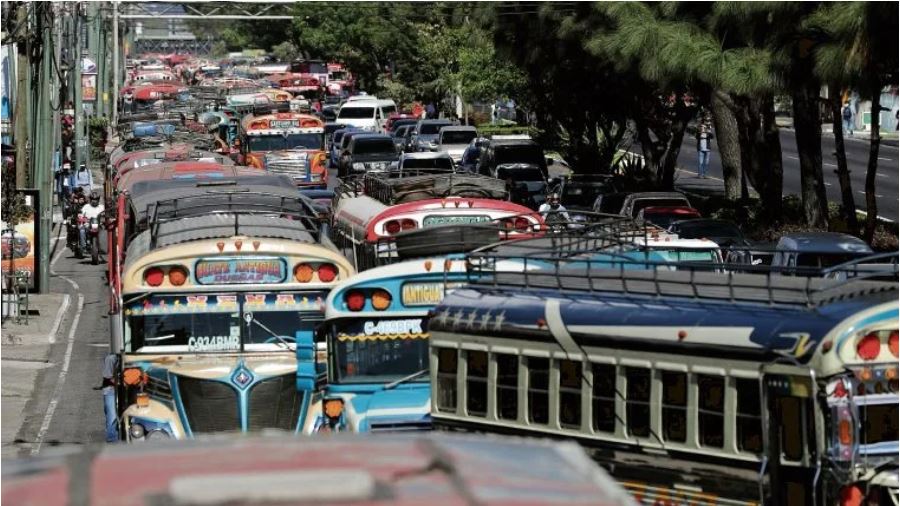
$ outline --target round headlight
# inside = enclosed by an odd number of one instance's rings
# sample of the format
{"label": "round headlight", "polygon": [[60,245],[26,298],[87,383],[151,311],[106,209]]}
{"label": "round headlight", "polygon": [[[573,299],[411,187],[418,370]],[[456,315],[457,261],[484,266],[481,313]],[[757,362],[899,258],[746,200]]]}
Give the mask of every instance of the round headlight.
{"label": "round headlight", "polygon": [[155,429],[146,434],[146,440],[154,440],[154,441],[171,439],[169,435],[165,430],[159,429]]}
{"label": "round headlight", "polygon": [[146,432],[144,426],[138,423],[133,423],[130,427],[129,432],[131,439],[139,439],[143,438]]}

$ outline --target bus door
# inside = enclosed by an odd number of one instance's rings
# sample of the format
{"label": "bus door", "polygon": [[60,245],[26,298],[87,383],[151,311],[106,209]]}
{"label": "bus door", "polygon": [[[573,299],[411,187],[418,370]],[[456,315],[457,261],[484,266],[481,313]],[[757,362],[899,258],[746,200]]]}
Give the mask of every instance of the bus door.
{"label": "bus door", "polygon": [[820,495],[821,471],[819,450],[817,446],[817,424],[821,423],[816,416],[816,385],[811,371],[792,366],[774,364],[763,368],[762,392],[766,415],[764,428],[766,435],[766,466],[763,484],[768,483],[767,490],[763,491],[764,503],[781,506],[797,506],[817,504],[817,499]]}

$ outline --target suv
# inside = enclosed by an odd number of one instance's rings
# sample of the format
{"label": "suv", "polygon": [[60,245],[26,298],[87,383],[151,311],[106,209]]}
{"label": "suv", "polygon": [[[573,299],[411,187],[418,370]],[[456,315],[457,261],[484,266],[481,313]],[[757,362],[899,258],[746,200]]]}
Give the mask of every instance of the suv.
{"label": "suv", "polygon": [[477,172],[506,181],[509,188],[511,200],[536,210],[544,201],[546,197],[548,180],[548,171],[542,148],[533,141],[524,139],[504,140],[491,140],[482,152],[477,167]]}
{"label": "suv", "polygon": [[437,144],[437,151],[447,152],[454,161],[459,163],[466,149],[471,141],[477,137],[477,131],[475,127],[469,126],[446,126],[441,129],[438,135]]}
{"label": "suv", "polygon": [[776,245],[772,265],[778,267],[787,268],[788,272],[800,275],[810,275],[821,269],[825,269],[873,255],[873,251],[867,243],[856,237],[845,234],[833,232],[802,232],[783,235]]}
{"label": "suv", "polygon": [[433,151],[437,149],[437,138],[441,128],[454,125],[451,121],[442,119],[436,120],[421,120],[416,124],[415,128],[412,132],[410,141],[407,147],[407,152],[422,151]]}
{"label": "suv", "polygon": [[476,173],[477,171],[477,165],[483,151],[489,143],[489,139],[482,137],[477,137],[471,141],[463,152],[459,165],[461,171]]}
{"label": "suv", "polygon": [[454,170],[454,164],[452,159],[447,153],[441,152],[436,153],[432,152],[426,152],[422,153],[405,153],[401,154],[396,166],[391,168],[392,171],[417,170],[434,170],[442,172]]}
{"label": "suv", "polygon": [[338,176],[342,178],[352,174],[370,172],[383,172],[388,170],[393,162],[397,161],[398,155],[390,136],[383,134],[373,134],[366,133],[353,135],[341,156]]}

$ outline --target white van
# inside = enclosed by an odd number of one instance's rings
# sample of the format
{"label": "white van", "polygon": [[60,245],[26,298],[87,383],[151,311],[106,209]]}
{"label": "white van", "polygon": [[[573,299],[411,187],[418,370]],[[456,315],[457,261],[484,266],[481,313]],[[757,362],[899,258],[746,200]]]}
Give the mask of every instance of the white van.
{"label": "white van", "polygon": [[392,100],[382,100],[371,98],[367,100],[351,100],[342,105],[338,113],[336,121],[338,123],[355,127],[374,132],[381,132],[386,119],[393,113],[397,111],[396,103]]}

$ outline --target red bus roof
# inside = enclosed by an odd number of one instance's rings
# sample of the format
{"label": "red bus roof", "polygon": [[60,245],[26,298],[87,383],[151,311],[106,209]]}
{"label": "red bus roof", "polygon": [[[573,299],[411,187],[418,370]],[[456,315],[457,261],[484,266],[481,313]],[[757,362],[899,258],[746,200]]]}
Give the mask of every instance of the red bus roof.
{"label": "red bus roof", "polygon": [[230,166],[204,162],[189,161],[185,162],[170,162],[151,165],[134,169],[120,177],[116,184],[116,189],[120,191],[128,191],[134,183],[141,181],[175,179],[222,179],[233,177],[256,175],[264,174],[262,170],[244,166]]}

